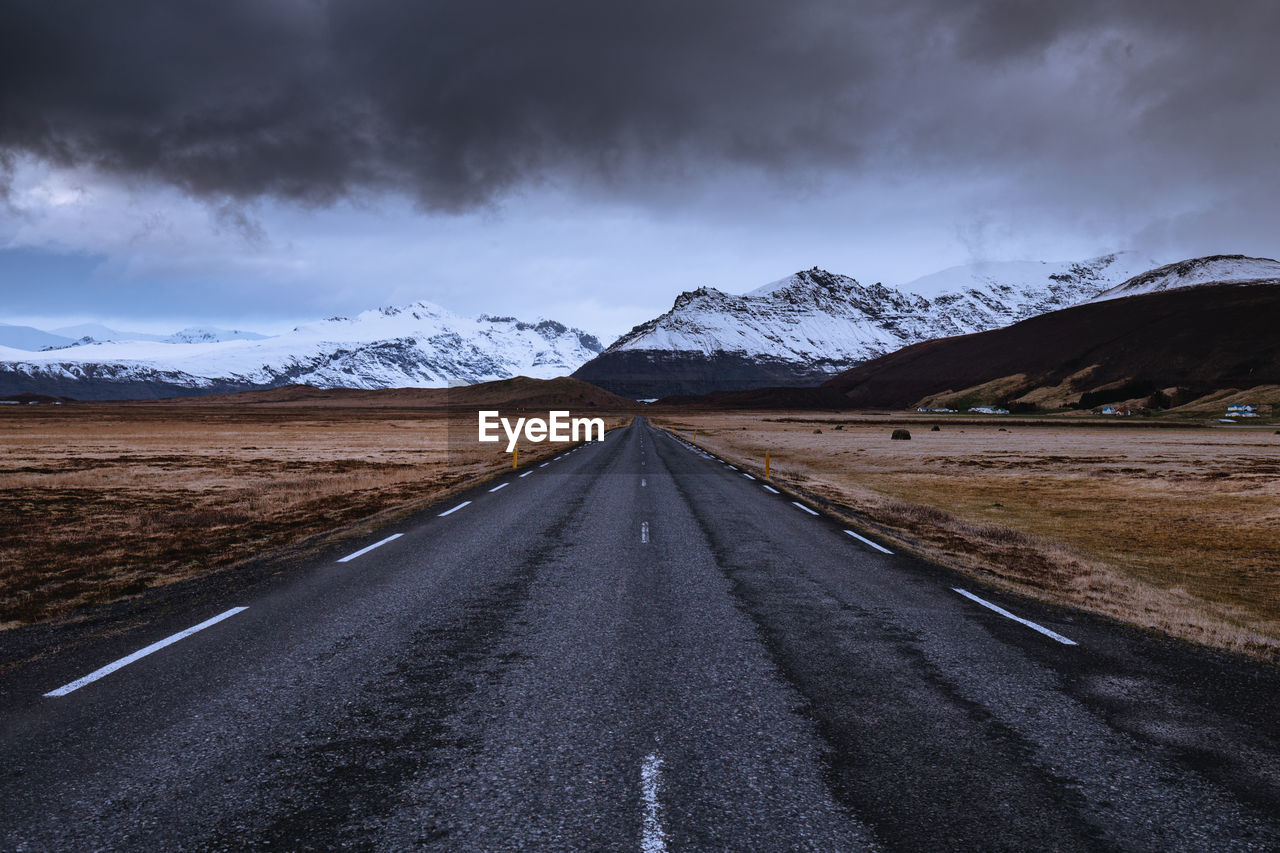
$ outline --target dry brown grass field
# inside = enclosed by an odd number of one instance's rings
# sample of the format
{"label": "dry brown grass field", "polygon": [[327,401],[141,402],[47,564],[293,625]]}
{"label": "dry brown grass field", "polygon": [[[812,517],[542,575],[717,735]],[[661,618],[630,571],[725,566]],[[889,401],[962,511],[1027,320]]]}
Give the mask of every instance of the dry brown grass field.
{"label": "dry brown grass field", "polygon": [[[799,413],[676,414],[652,419],[688,438],[697,429],[697,443],[760,474],[769,451],[774,481],[844,509],[851,520],[866,519],[917,552],[1025,594],[1065,602],[1187,639],[1275,660],[1280,659],[1280,438],[1273,429],[1157,428],[1143,427],[938,422],[939,432],[926,423]],[[910,428],[909,442],[889,439],[894,426]]]}
{"label": "dry brown grass field", "polygon": [[[439,500],[511,465],[504,445],[482,445],[457,440],[475,434],[475,413],[450,415],[413,408],[253,407],[190,404],[180,405],[109,404],[0,407],[0,628],[65,615],[85,605],[115,600],[146,588],[183,579],[397,508],[410,508]],[[558,451],[563,445],[521,445],[521,461],[533,461]],[[605,417],[611,427],[630,417]]]}

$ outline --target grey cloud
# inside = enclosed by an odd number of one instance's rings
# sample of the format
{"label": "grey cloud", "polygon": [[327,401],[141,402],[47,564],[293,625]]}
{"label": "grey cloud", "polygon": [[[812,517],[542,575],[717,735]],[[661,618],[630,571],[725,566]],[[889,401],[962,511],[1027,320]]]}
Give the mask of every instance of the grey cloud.
{"label": "grey cloud", "polygon": [[[1175,167],[1191,180],[1245,181],[1273,154],[1280,123],[1280,59],[1271,42],[1280,22],[1280,6],[1263,0],[1231,4],[1173,2],[876,2],[729,0],[613,2],[410,2],[406,0],[228,0],[174,3],[169,0],[3,0],[0,11],[0,165],[17,154],[172,185],[217,204],[268,197],[321,205],[369,193],[401,191],[429,209],[458,210],[484,204],[512,187],[551,179],[642,191],[647,182],[697,185],[734,168],[755,170],[780,179],[875,170],[964,175],[1015,172],[1045,192],[1071,199],[1102,186],[1116,192]],[[230,212],[218,221],[241,229]]]}

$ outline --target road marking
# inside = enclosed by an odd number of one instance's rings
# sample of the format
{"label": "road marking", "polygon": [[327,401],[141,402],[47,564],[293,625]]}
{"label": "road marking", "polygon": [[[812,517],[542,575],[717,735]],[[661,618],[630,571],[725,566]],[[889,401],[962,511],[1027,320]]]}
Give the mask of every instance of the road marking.
{"label": "road marking", "polygon": [[729,468],[736,471],[738,470],[735,466],[726,463]]}
{"label": "road marking", "polygon": [[234,607],[199,624],[172,635],[105,666],[83,677],[45,694],[44,697],[61,697],[120,669],[125,666],[247,609],[247,607]]}
{"label": "road marking", "polygon": [[509,485],[509,482],[504,482],[488,490],[490,493],[495,492]]}
{"label": "road marking", "polygon": [[446,511],[439,513],[439,517],[447,516],[457,511],[462,509],[471,504],[471,501],[465,501],[460,504]]}
{"label": "road marking", "polygon": [[645,853],[666,853],[665,834],[662,827],[660,806],[658,797],[661,786],[661,769],[664,761],[654,753],[650,753],[643,761],[641,769],[641,789],[643,805],[641,849]]}
{"label": "road marking", "polygon": [[645,487],[646,485],[646,481],[643,477],[641,480],[641,487]]}
{"label": "road marking", "polygon": [[844,532],[854,538],[870,546],[883,553],[891,555],[893,552],[851,530],[846,529]]}
{"label": "road marking", "polygon": [[768,485],[763,485],[762,483],[762,488],[774,494],[780,494],[780,492],[772,487]]}
{"label": "road marking", "polygon": [[523,473],[519,475],[519,478],[523,478],[528,476],[534,472],[531,470]]}
{"label": "road marking", "polygon": [[798,508],[812,515],[817,516],[819,513],[800,503],[792,500],[792,504]]}
{"label": "road marking", "polygon": [[742,472],[744,477],[749,478],[747,479],[755,480],[755,478],[751,475],[747,473],[743,472]]}
{"label": "road marking", "polygon": [[550,463],[551,462],[546,462],[542,464],[538,467],[543,468],[547,467]]}
{"label": "road marking", "polygon": [[340,563],[349,561],[402,536],[404,534],[396,533],[380,541],[356,551],[338,560]]}
{"label": "road marking", "polygon": [[952,588],[955,592],[971,600],[1008,618],[1032,629],[1060,643],[1067,645],[1077,645],[1077,643],[1059,634],[1036,623],[1019,617],[1000,607],[977,596],[961,588]]}
{"label": "road marking", "polygon": [[649,543],[649,524],[647,521],[641,523],[641,543]]}

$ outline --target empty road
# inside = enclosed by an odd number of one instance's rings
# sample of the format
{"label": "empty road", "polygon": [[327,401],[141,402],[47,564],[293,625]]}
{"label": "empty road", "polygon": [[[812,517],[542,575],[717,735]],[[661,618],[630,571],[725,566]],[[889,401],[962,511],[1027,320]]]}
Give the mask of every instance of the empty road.
{"label": "empty road", "polygon": [[443,850],[1280,850],[1280,677],[1275,668],[1195,649],[1071,611],[1029,603],[903,553],[865,530],[848,528],[638,418],[634,425],[548,463],[490,481],[453,502],[284,571],[269,584],[218,590],[88,642],[69,643],[0,677],[0,850],[438,849]]}

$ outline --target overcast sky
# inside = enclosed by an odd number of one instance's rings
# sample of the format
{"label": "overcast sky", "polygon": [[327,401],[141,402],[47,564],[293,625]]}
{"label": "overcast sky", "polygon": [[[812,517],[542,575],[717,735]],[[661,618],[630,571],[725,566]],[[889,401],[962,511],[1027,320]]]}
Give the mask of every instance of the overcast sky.
{"label": "overcast sky", "polygon": [[609,338],[668,308],[677,292],[704,284],[739,293],[811,265],[890,285],[975,259],[1079,259],[1126,247],[1168,260],[1215,253],[1280,254],[1280,50],[1280,2],[1255,2],[958,2],[685,0],[662,2],[424,0],[0,1],[0,319],[47,326],[92,319],[149,331],[200,323],[275,331],[295,322],[426,298],[465,315],[484,312],[559,319]]}

